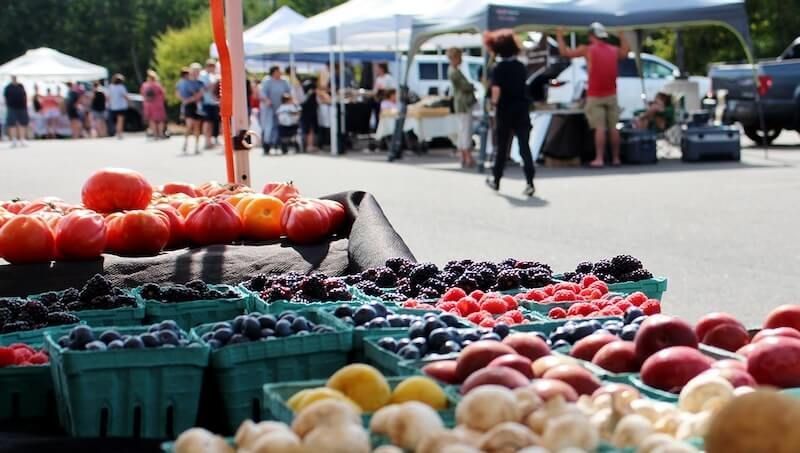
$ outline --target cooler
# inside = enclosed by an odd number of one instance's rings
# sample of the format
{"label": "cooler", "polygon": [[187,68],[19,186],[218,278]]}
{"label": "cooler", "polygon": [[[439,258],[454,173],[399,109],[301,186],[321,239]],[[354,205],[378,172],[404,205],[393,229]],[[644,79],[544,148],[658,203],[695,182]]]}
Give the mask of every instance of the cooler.
{"label": "cooler", "polygon": [[656,133],[647,129],[624,128],[620,130],[621,140],[621,157],[623,162],[629,164],[650,164],[657,163],[657,146],[656,142],[657,138]]}
{"label": "cooler", "polygon": [[682,133],[681,143],[682,159],[685,161],[697,161],[705,159],[721,159],[740,160],[740,133],[738,127],[734,126],[710,126],[692,127],[684,126]]}

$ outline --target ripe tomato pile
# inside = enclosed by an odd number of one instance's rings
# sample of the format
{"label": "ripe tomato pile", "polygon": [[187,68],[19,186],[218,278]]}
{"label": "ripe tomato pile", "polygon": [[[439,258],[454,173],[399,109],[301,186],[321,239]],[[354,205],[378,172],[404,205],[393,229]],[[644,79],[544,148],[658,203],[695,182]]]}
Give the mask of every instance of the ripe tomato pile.
{"label": "ripe tomato pile", "polygon": [[97,171],[86,180],[81,192],[82,204],[74,205],[55,197],[46,197],[32,201],[16,200],[0,203],[0,257],[11,263],[31,263],[55,260],[86,260],[96,258],[105,252],[131,256],[155,255],[167,248],[178,248],[190,245],[228,244],[240,240],[269,241],[286,237],[291,243],[306,244],[318,242],[337,232],[345,221],[346,213],[342,205],[335,201],[301,197],[298,188],[291,183],[267,183],[261,194],[244,185],[210,182],[197,186],[185,183],[168,183],[156,189],[139,173],[129,169],[108,168]]}

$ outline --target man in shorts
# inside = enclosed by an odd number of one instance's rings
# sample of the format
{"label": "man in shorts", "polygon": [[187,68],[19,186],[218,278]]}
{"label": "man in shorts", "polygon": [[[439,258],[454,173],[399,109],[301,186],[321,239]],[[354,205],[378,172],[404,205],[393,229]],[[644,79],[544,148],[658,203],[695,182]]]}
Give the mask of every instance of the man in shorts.
{"label": "man in shorts", "polygon": [[617,90],[616,81],[618,74],[618,61],[626,58],[629,51],[629,45],[623,32],[619,33],[620,47],[615,46],[607,42],[609,35],[602,23],[595,22],[590,25],[589,32],[589,45],[582,45],[572,49],[566,46],[563,29],[557,29],[557,38],[561,55],[570,58],[583,57],[587,60],[588,84],[585,112],[590,128],[594,129],[595,153],[595,158],[589,165],[596,168],[603,167],[607,135],[610,141],[612,150],[612,165],[620,165],[620,135],[616,127],[620,113],[617,98]]}
{"label": "man in shorts", "polygon": [[6,126],[8,130],[8,134],[12,141],[12,148],[19,146],[26,146],[25,139],[29,122],[29,118],[27,106],[27,95],[24,86],[18,82],[16,76],[12,76],[10,82],[4,89],[4,97],[7,109]]}
{"label": "man in shorts", "polygon": [[199,141],[203,117],[199,110],[199,104],[202,98],[204,91],[204,86],[202,81],[198,80],[202,66],[195,62],[190,65],[185,71],[187,75],[184,79],[183,75],[176,84],[176,93],[181,101],[186,124],[185,133],[185,137],[182,149],[183,153],[187,153],[190,136],[194,136],[195,142],[195,154],[200,154]]}

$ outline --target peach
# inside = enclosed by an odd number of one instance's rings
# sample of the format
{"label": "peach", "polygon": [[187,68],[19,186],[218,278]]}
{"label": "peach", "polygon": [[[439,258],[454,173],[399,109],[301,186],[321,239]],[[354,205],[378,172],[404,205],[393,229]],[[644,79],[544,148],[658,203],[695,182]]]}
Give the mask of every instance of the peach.
{"label": "peach", "polygon": [[620,341],[620,338],[615,335],[608,333],[594,333],[579,340],[574,344],[570,352],[570,355],[575,358],[587,361],[592,361],[596,353],[604,346],[612,342]]}
{"label": "peach", "polygon": [[474,372],[486,367],[491,361],[500,356],[508,354],[516,354],[515,350],[509,346],[493,340],[483,340],[471,344],[462,350],[458,357],[455,371],[458,382],[463,382]]}
{"label": "peach", "polygon": [[522,374],[514,369],[502,366],[496,367],[484,368],[474,372],[464,382],[461,386],[461,393],[465,395],[475,388],[484,385],[497,385],[512,389],[525,386],[529,384],[530,380]]}
{"label": "peach", "polygon": [[598,389],[602,385],[598,379],[590,372],[584,368],[578,365],[560,365],[548,370],[543,377],[545,379],[554,379],[562,381],[568,384],[580,395],[590,395]]}
{"label": "peach", "polygon": [[519,332],[508,335],[502,342],[515,350],[519,354],[526,357],[532,361],[534,361],[543,356],[550,355],[550,348],[541,338],[534,334]]}
{"label": "peach", "polygon": [[534,377],[531,360],[524,356],[516,354],[508,354],[497,357],[488,364],[487,368],[496,367],[507,367],[518,371],[529,379],[533,379]]}
{"label": "peach", "polygon": [[640,366],[640,362],[636,353],[635,343],[628,341],[617,341],[605,345],[595,354],[592,363],[612,373],[625,373],[638,371]]}

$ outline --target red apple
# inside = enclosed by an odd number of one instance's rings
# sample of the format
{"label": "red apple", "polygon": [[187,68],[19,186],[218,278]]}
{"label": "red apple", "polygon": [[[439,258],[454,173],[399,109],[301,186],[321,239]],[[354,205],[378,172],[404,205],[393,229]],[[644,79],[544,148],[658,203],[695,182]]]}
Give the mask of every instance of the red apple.
{"label": "red apple", "polygon": [[745,358],[749,357],[749,356],[753,351],[755,349],[756,343],[751,343],[749,344],[744,346],[736,351],[736,354],[739,355],[744,356]]}
{"label": "red apple", "polygon": [[750,338],[748,333],[743,326],[736,324],[719,324],[708,331],[702,339],[702,343],[728,351],[733,352],[750,343]]}
{"label": "red apple", "polygon": [[678,393],[690,380],[711,367],[712,360],[694,348],[685,346],[674,346],[662,350],[649,357],[643,364],[641,370],[641,380],[649,386],[674,393]]}
{"label": "red apple", "polygon": [[618,336],[608,333],[594,333],[579,340],[574,344],[570,352],[570,356],[587,361],[592,361],[596,353],[603,347],[609,343],[619,341],[621,340]]}
{"label": "red apple", "polygon": [[568,384],[580,395],[590,395],[598,389],[602,384],[593,374],[584,368],[578,365],[559,365],[547,371],[542,378],[547,379],[554,379],[562,381]]}
{"label": "red apple", "polygon": [[765,321],[763,327],[766,328],[790,327],[800,331],[800,305],[782,305],[770,312]]}
{"label": "red apple", "polygon": [[487,366],[487,368],[496,367],[507,367],[516,370],[530,379],[534,378],[531,360],[521,355],[515,354],[505,354],[507,355],[500,356],[491,361]]}
{"label": "red apple", "polygon": [[541,398],[546,401],[549,400],[557,395],[562,395],[566,401],[574,402],[578,399],[578,395],[574,388],[563,381],[554,379],[542,379],[534,379],[531,384],[527,387],[532,390]]}
{"label": "red apple", "polygon": [[661,314],[657,314],[648,317],[641,325],[639,330],[635,338],[636,351],[638,356],[642,362],[657,352],[664,349],[675,346],[686,346],[692,348],[697,348],[698,344],[698,339],[693,329],[684,321],[674,317]]}
{"label": "red apple", "polygon": [[459,382],[456,377],[456,360],[445,360],[435,362],[425,365],[422,369],[423,373],[437,380],[450,384],[456,384]]}
{"label": "red apple", "polygon": [[744,386],[755,387],[757,384],[754,378],[745,370],[734,368],[712,368],[700,374],[703,375],[713,375],[721,377],[725,379],[735,387],[740,387]]}
{"label": "red apple", "polygon": [[722,312],[715,312],[702,316],[695,326],[695,332],[698,339],[702,340],[708,332],[709,332],[714,328],[720,325],[729,324],[742,326],[741,324],[733,315]]}
{"label": "red apple", "polygon": [[497,341],[487,340],[482,340],[471,344],[462,350],[457,359],[456,372],[456,377],[459,382],[464,382],[473,372],[486,367],[494,358],[507,354],[515,354],[514,349]]}
{"label": "red apple", "polygon": [[536,360],[539,358],[550,354],[550,349],[546,342],[536,335],[531,333],[518,332],[508,335],[502,342],[515,350],[519,354],[526,357],[532,361]]}
{"label": "red apple", "polygon": [[473,389],[479,386],[486,385],[498,385],[513,389],[526,386],[530,383],[529,379],[514,369],[506,367],[492,367],[490,368],[484,368],[474,372],[464,382],[461,386],[461,393],[466,394]]}
{"label": "red apple", "polygon": [[787,337],[772,337],[763,339],[757,343],[748,357],[748,371],[760,385],[770,385],[782,388],[800,387],[800,340]]}
{"label": "red apple", "polygon": [[594,356],[592,363],[612,373],[618,373],[635,372],[639,370],[640,362],[636,353],[635,343],[628,341],[617,341],[605,345]]}
{"label": "red apple", "polygon": [[764,329],[761,330],[752,338],[751,342],[754,343],[759,341],[764,338],[776,336],[790,337],[800,339],[800,331],[790,327],[776,327],[778,328]]}
{"label": "red apple", "polygon": [[743,371],[747,371],[747,366],[746,362],[732,359],[725,359],[723,360],[716,361],[712,364],[712,368],[719,369],[738,369]]}

